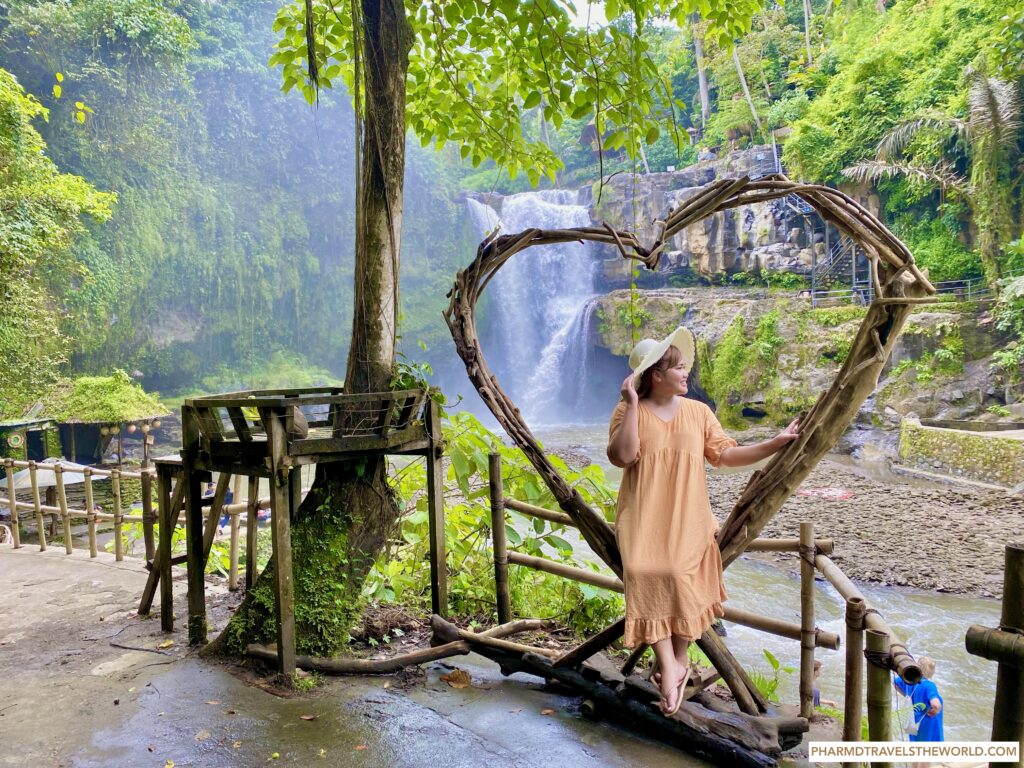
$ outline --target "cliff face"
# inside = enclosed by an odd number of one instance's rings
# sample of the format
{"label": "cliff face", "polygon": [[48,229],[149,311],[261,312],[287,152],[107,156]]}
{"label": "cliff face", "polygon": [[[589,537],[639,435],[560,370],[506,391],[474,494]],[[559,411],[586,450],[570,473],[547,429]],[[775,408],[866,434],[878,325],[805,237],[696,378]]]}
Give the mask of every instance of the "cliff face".
{"label": "cliff face", "polygon": [[[675,274],[701,281],[719,282],[737,273],[775,271],[809,274],[815,254],[820,258],[825,254],[825,236],[817,216],[806,216],[783,199],[740,207],[717,213],[676,234],[667,247],[660,272],[668,276]],[[617,175],[601,188],[596,186],[583,192],[594,222],[637,231],[642,242],[651,242],[656,234],[652,222],[697,193],[700,187],[720,178],[764,175],[774,171],[774,160],[771,147],[759,147],[727,155],[721,159],[706,160],[679,171],[636,176]],[[605,251],[604,276],[612,285],[628,279],[630,267],[610,248]],[[878,198],[862,189],[852,188],[845,190],[873,211],[878,211]]]}

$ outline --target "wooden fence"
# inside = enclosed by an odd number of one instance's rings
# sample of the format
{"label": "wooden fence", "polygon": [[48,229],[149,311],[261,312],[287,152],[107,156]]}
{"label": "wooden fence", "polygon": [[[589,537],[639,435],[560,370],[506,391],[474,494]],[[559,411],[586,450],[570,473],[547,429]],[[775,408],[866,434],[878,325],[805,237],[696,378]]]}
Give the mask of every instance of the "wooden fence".
{"label": "wooden fence", "polygon": [[[840,636],[815,627],[814,586],[816,573],[822,575],[839,593],[846,603],[846,643],[843,741],[859,741],[861,737],[862,705],[866,699],[871,741],[888,741],[891,736],[891,669],[909,683],[920,681],[921,671],[904,645],[892,641],[893,633],[879,612],[869,605],[860,591],[828,556],[834,551],[832,539],[814,539],[813,523],[800,523],[800,538],[754,539],[747,552],[795,552],[801,558],[800,623],[794,623],[725,606],[724,620],[757,630],[799,641],[801,645],[799,675],[800,716],[809,718],[813,711],[813,669],[815,648],[840,649]],[[507,510],[571,527],[577,527],[567,514],[503,497],[500,456],[491,453],[489,478],[496,587],[499,625],[512,621],[508,574],[509,564],[534,569],[620,593],[624,591],[619,579],[508,549],[505,532]],[[635,665],[646,645],[626,663]],[[869,661],[865,697],[865,658]],[[710,675],[704,684],[715,681]]]}

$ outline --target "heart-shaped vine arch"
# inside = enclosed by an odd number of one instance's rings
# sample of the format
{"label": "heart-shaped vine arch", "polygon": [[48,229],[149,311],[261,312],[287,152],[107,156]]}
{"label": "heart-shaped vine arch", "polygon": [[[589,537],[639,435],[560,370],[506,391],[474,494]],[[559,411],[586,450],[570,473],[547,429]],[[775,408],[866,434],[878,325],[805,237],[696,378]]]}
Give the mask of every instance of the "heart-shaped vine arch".
{"label": "heart-shaped vine arch", "polygon": [[756,537],[823,456],[836,443],[876,385],[884,365],[913,305],[934,301],[935,289],[917,267],[908,248],[863,206],[839,190],[820,185],[801,184],[778,175],[752,180],[746,177],[713,181],[655,223],[658,239],[646,247],[633,234],[607,226],[552,230],[530,229],[514,234],[487,237],[481,244],[471,265],[458,272],[444,316],[470,379],[494,416],[542,477],[563,510],[571,517],[592,549],[617,575],[622,576],[621,559],[612,529],[555,470],[520,413],[490,370],[480,345],[475,316],[477,301],[492,278],[510,258],[530,247],[576,241],[591,241],[615,246],[624,258],[640,260],[650,271],[656,269],[668,239],[686,227],[719,211],[796,194],[813,207],[826,222],[853,238],[868,255],[874,297],[836,380],[803,418],[799,438],[774,455],[764,470],[755,472],[718,534],[724,568],[734,561]]}

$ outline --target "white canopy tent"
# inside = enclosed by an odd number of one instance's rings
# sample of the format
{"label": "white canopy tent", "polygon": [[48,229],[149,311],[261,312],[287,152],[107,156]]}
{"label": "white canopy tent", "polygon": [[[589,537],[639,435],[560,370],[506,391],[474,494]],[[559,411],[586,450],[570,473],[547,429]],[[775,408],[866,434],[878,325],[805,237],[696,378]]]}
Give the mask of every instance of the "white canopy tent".
{"label": "white canopy tent", "polygon": [[[82,472],[86,466],[59,458],[52,457],[37,463],[37,468],[58,463],[63,467],[63,481],[65,486],[84,483],[84,476]],[[36,473],[38,488],[56,487],[56,473],[45,468]],[[31,470],[23,469],[13,475],[15,490],[31,489]],[[7,489],[7,480],[5,476],[0,481],[0,489]]]}

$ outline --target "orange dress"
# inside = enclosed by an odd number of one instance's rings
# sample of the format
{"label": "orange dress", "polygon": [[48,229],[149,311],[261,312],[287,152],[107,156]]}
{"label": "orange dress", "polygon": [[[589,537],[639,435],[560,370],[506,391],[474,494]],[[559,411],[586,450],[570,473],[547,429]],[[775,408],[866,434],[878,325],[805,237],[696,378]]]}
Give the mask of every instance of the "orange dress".
{"label": "orange dress", "polygon": [[[721,557],[715,537],[719,525],[712,514],[706,483],[705,460],[717,467],[723,450],[738,444],[726,435],[712,411],[701,402],[681,397],[678,409],[671,419],[665,422],[642,404],[638,406],[640,448],[638,458],[624,470],[617,503],[616,536],[623,563],[626,610],[625,643],[629,648],[641,643],[651,644],[674,634],[695,641],[710,625],[715,617],[724,615],[721,603],[727,598],[723,583]],[[622,425],[627,404],[620,401],[612,415],[608,436],[610,441]]]}

